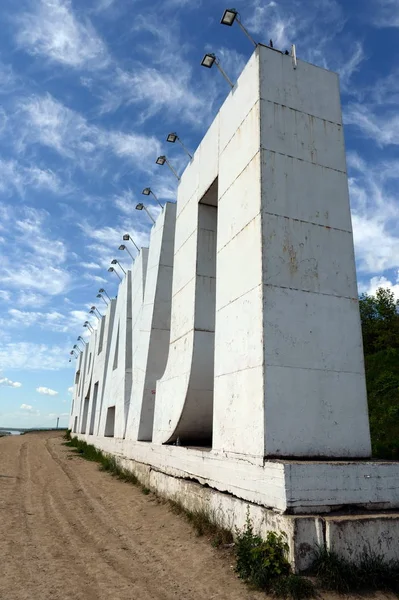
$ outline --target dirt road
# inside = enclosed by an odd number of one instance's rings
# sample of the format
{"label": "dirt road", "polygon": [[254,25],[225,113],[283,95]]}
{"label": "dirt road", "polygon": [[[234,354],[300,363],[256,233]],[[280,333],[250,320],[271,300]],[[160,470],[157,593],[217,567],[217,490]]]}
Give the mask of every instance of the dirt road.
{"label": "dirt road", "polygon": [[9,436],[0,440],[0,600],[141,600],[154,599],[207,600],[214,599],[238,600],[266,598],[261,594],[251,591],[234,576],[231,558],[211,546],[207,540],[196,537],[190,525],[151,496],[146,496],[136,487],[119,481],[98,470],[98,466],[75,455],[63,445],[61,436],[57,431],[19,436]]}

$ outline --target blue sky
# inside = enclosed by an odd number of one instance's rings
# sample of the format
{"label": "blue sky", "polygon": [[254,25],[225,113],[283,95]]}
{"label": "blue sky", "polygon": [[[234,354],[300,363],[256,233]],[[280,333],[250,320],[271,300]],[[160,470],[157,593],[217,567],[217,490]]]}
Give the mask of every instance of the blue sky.
{"label": "blue sky", "polygon": [[[66,426],[74,364],[67,361],[92,304],[102,307],[95,295],[101,286],[114,296],[119,279],[107,269],[114,256],[127,262],[128,254],[117,250],[122,234],[128,231],[139,245],[147,244],[150,221],[134,208],[143,187],[150,186],[162,200],[174,200],[177,182],[167,168],[154,165],[157,154],[166,152],[178,170],[183,170],[187,158],[177,146],[166,145],[165,135],[176,130],[190,149],[195,149],[230,89],[216,69],[208,70],[199,67],[204,51],[214,51],[233,81],[238,75],[254,49],[236,25],[230,29],[219,24],[226,0],[2,0],[0,59],[0,426],[53,426],[58,415]],[[398,269],[399,265],[398,199],[399,179],[399,66],[399,0],[243,0],[236,6],[252,35],[262,43],[272,38],[276,48],[285,49],[296,43],[298,57],[340,73],[354,233],[360,291],[373,292],[380,284],[391,287],[399,297]],[[157,215],[156,204],[150,200],[152,212]]]}

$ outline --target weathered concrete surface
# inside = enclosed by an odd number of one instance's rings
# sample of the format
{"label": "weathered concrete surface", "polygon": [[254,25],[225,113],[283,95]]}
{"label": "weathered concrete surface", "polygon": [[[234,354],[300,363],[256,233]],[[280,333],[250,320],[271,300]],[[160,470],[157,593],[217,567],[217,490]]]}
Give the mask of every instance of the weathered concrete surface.
{"label": "weathered concrete surface", "polygon": [[174,477],[194,480],[222,492],[226,492],[249,502],[273,508],[280,513],[304,514],[317,512],[324,513],[342,509],[347,505],[369,510],[378,510],[392,508],[399,508],[399,463],[376,461],[353,462],[349,461],[330,462],[312,461],[260,460],[219,453],[209,450],[179,447],[172,445],[159,445],[120,439],[110,439],[93,436],[80,436],[90,443],[109,453],[145,464]]}
{"label": "weathered concrete surface", "polygon": [[176,208],[176,204],[167,203],[151,232],[145,290],[141,316],[133,327],[133,382],[130,402],[131,406],[126,429],[126,438],[134,440],[151,441],[153,432],[154,412],[156,381],[161,378],[165,370],[169,350],[172,286]]}

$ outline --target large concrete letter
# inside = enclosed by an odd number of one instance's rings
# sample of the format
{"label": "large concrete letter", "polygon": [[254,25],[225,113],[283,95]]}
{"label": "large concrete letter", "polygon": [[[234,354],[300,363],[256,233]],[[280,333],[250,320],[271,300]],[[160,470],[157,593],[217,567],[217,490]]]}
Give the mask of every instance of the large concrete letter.
{"label": "large concrete letter", "polygon": [[133,380],[129,418],[126,433],[126,439],[148,441],[152,439],[156,382],[164,373],[169,350],[172,285],[174,241],[175,232],[176,204],[167,203],[151,231],[144,299],[140,322],[133,326]]}

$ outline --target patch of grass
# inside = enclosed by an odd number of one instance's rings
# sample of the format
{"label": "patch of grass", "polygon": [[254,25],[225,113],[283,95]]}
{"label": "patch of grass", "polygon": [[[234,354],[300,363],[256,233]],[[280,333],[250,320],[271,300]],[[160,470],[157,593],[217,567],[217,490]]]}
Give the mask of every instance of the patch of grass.
{"label": "patch of grass", "polygon": [[292,574],[290,564],[288,560],[288,546],[285,535],[269,531],[265,540],[258,535],[254,533],[253,525],[248,513],[245,527],[243,531],[236,530],[236,571],[239,577],[248,583],[273,595],[285,598],[303,599],[315,596],[315,589],[313,584],[310,580],[300,576]]}
{"label": "patch of grass", "polygon": [[144,486],[142,486],[142,490],[141,490],[144,495],[149,495],[151,491],[150,489]]}
{"label": "patch of grass", "polygon": [[63,437],[65,440],[70,441],[72,439],[71,436],[71,430],[69,429],[67,429]]}
{"label": "patch of grass", "polygon": [[399,561],[385,561],[383,557],[373,552],[364,552],[359,561],[354,563],[339,556],[336,552],[322,548],[318,548],[315,553],[315,559],[311,569],[317,577],[321,585],[326,589],[341,593],[345,593],[361,591],[374,591],[378,590],[391,591],[395,593],[399,593]]}

